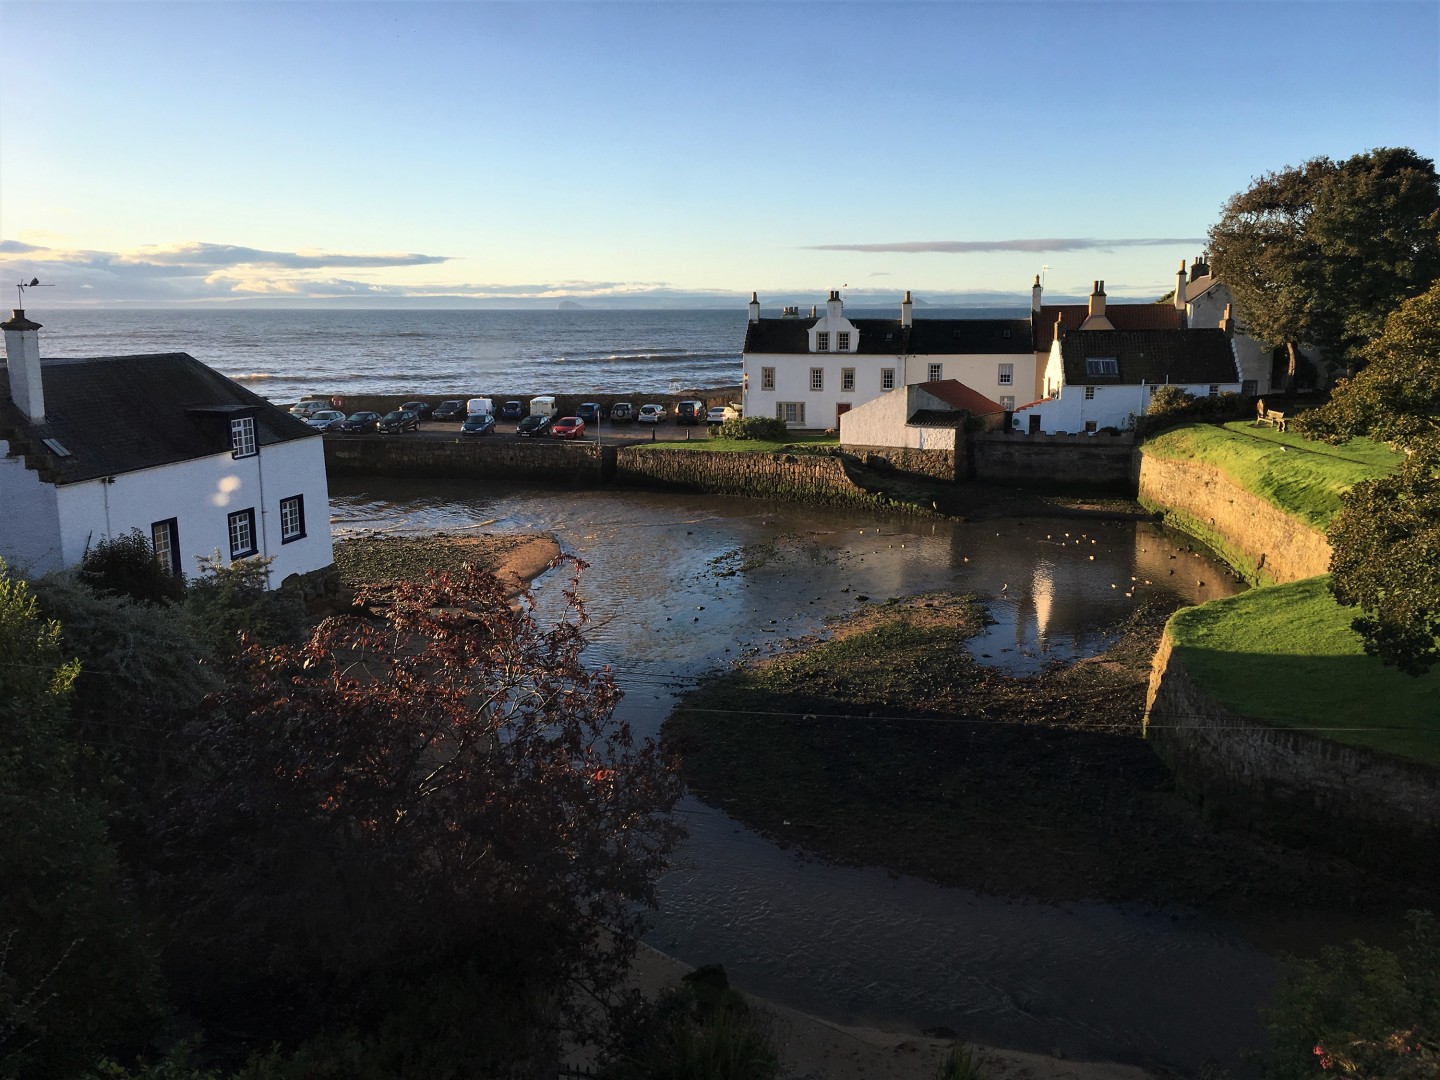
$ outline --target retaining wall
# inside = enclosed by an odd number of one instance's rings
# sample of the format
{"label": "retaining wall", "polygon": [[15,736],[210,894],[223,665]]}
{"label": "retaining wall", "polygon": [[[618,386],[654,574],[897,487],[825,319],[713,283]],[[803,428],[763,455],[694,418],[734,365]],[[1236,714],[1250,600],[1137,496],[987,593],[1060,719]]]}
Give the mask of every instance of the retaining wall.
{"label": "retaining wall", "polygon": [[474,437],[449,439],[358,436],[324,436],[326,472],[414,478],[468,478],[537,480],[574,486],[596,486],[605,481],[613,470],[614,447],[588,442],[570,442],[548,439],[528,440],[488,437]]}
{"label": "retaining wall", "polygon": [[1137,497],[1145,507],[1163,512],[1178,527],[1205,541],[1252,582],[1275,585],[1328,573],[1332,548],[1324,535],[1232,483],[1219,469],[1196,462],[1166,459],[1141,452]]}
{"label": "retaining wall", "polygon": [[892,471],[925,479],[952,483],[965,477],[970,469],[966,442],[961,438],[958,449],[951,450],[907,448],[903,447],[844,445],[844,452],[853,456],[869,467]]}
{"label": "retaining wall", "polygon": [[1055,434],[1049,435],[995,432],[974,434],[970,438],[971,473],[976,480],[1022,484],[1103,486],[1134,493],[1135,488],[1135,438],[1129,432],[1116,435]]}
{"label": "retaining wall", "polygon": [[862,504],[873,507],[882,500],[856,485],[847,474],[842,458],[836,455],[776,453],[711,453],[622,447],[617,450],[615,472],[617,482],[633,486],[666,488],[763,497],[768,496],[801,501]]}
{"label": "retaining wall", "polygon": [[1239,715],[1214,701],[1195,686],[1166,632],[1153,662],[1144,725],[1147,742],[1174,772],[1179,789],[1198,801],[1207,815],[1221,822],[1252,826],[1288,842],[1319,846],[1381,870],[1440,879],[1440,864],[1428,856],[1440,842],[1440,770],[1368,749],[1343,745],[1296,729],[1276,727]]}

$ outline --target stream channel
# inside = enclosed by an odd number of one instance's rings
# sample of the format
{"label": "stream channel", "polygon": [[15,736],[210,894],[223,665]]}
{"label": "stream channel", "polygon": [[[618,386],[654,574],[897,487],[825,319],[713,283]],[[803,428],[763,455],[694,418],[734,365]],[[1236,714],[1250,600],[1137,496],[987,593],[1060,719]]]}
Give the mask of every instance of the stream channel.
{"label": "stream channel", "polygon": [[[1149,522],[1030,518],[962,523],[697,495],[624,492],[505,490],[464,482],[332,479],[331,508],[336,538],[372,534],[547,532],[590,564],[580,586],[591,620],[587,658],[611,665],[626,695],[618,712],[641,735],[654,735],[675,701],[698,676],[750,656],[770,654],[786,639],[823,632],[822,620],[869,602],[941,589],[975,593],[997,621],[971,646],[978,658],[1020,675],[1103,650],[1132,606],[1146,596],[1177,606],[1229,595],[1238,587],[1228,571]],[[734,985],[837,1022],[910,1030],[944,1028],[974,1041],[1083,1059],[1115,1060],[1191,1073],[1210,1058],[1246,1073],[1240,1056],[1263,1042],[1257,1011],[1275,981],[1275,961],[1244,940],[1237,929],[1189,910],[1095,903],[1045,903],[975,894],[873,869],[829,865],[759,835],[689,796],[680,804],[690,835],[660,887],[648,943],[691,964],[723,963]],[[550,573],[534,583],[541,604],[559,592],[564,574]]]}

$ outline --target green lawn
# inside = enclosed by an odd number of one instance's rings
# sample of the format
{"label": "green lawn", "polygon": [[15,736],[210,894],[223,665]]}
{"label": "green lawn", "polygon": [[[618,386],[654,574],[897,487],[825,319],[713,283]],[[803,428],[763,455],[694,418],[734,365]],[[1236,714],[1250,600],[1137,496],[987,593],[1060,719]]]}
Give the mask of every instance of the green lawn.
{"label": "green lawn", "polygon": [[698,433],[693,438],[632,444],[642,449],[673,450],[679,449],[708,452],[806,452],[819,448],[833,448],[839,445],[838,436],[814,435],[791,435],[780,441],[722,439]]}
{"label": "green lawn", "polygon": [[1340,508],[1340,495],[1361,481],[1389,474],[1396,469],[1403,455],[1369,439],[1356,439],[1337,447],[1245,421],[1233,421],[1222,426],[1197,424],[1172,429],[1144,443],[1143,452],[1166,458],[1197,461],[1221,469],[1234,483],[1321,532]]}
{"label": "green lawn", "polygon": [[1182,663],[1200,689],[1238,713],[1279,726],[1303,728],[1337,742],[1377,749],[1433,764],[1440,764],[1440,670],[1418,679],[1403,675],[1365,654],[1360,639],[1349,627],[1359,610],[1339,606],[1329,592],[1327,576],[1265,588],[1177,612],[1168,625]]}

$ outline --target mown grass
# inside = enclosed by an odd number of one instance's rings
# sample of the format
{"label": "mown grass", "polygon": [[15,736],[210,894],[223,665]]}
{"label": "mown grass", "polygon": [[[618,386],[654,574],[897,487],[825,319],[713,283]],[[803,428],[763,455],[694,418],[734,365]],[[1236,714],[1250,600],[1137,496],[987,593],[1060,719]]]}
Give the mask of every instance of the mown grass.
{"label": "mown grass", "polygon": [[712,437],[697,431],[691,439],[680,438],[647,443],[631,444],[643,449],[668,450],[681,449],[702,452],[722,452],[733,453],[756,452],[808,452],[818,448],[839,447],[838,436],[814,435],[792,435],[783,440],[761,440],[751,439],[741,440]]}
{"label": "mown grass", "polygon": [[1340,743],[1376,749],[1432,764],[1440,764],[1440,670],[1418,679],[1404,675],[1365,654],[1361,640],[1349,627],[1358,610],[1340,606],[1329,593],[1327,576],[1258,589],[1175,613],[1168,626],[1185,669],[1205,693],[1245,716],[1280,726],[1300,728]]}
{"label": "mown grass", "polygon": [[1370,439],[1355,439],[1338,447],[1306,439],[1301,435],[1258,426],[1249,421],[1235,421],[1222,425],[1194,424],[1175,428],[1145,442],[1142,451],[1164,458],[1195,461],[1216,467],[1239,486],[1321,532],[1340,508],[1340,496],[1361,481],[1387,475],[1395,470],[1404,456]]}

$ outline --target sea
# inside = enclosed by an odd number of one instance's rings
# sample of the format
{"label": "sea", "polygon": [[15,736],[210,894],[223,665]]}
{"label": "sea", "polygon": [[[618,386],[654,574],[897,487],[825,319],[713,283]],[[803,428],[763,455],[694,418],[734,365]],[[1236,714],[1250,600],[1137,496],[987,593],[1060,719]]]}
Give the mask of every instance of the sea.
{"label": "sea", "polygon": [[[44,327],[40,335],[42,357],[89,357],[183,351],[277,404],[288,404],[310,395],[389,394],[431,398],[553,393],[650,394],[739,385],[747,312],[742,304],[738,309],[612,310],[581,308],[509,310],[257,308],[113,309],[71,307],[48,312],[38,308],[26,312]],[[935,308],[915,313],[917,317],[1020,317],[1023,309]],[[899,317],[896,309],[847,309],[855,317]]]}

